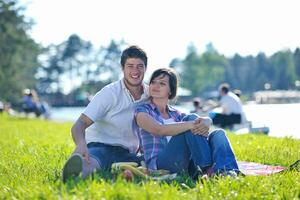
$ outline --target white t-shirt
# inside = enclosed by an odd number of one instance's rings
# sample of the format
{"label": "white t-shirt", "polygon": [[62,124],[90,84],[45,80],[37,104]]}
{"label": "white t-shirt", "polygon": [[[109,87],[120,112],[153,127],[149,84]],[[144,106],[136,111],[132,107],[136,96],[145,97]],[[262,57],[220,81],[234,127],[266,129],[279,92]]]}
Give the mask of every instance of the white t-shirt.
{"label": "white t-shirt", "polygon": [[[168,118],[170,119],[163,119],[164,124],[171,124],[175,122],[173,118]],[[168,142],[169,142],[172,136],[166,136]]]}
{"label": "white t-shirt", "polygon": [[134,111],[136,106],[144,102],[148,99],[149,95],[148,90],[148,86],[144,84],[144,92],[140,100],[134,101],[134,99],[127,88],[125,87],[124,80],[122,79],[108,85],[103,88],[96,94],[88,105],[85,109],[83,113],[88,117],[94,122],[91,126],[86,129],[86,133],[85,138],[87,143],[94,142],[99,142],[112,145],[121,146],[130,150],[130,152],[134,152],[138,149],[139,141],[138,136],[136,135],[133,121],[134,117]]}
{"label": "white t-shirt", "polygon": [[242,104],[238,96],[233,93],[229,91],[227,94],[227,95],[221,97],[220,103],[223,109],[223,113],[226,114],[242,114],[243,110],[242,108]]}

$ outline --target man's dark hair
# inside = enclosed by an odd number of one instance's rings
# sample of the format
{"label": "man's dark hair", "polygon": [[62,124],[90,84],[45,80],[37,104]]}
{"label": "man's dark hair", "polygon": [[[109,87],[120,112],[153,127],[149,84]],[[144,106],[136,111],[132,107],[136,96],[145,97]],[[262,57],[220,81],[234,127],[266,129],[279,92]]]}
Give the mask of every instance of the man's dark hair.
{"label": "man's dark hair", "polygon": [[121,58],[121,64],[122,68],[124,68],[126,60],[129,58],[138,58],[142,60],[143,60],[143,61],[145,65],[146,68],[147,66],[147,56],[144,50],[143,51],[140,47],[136,46],[129,46],[129,47],[125,49],[122,53]]}
{"label": "man's dark hair", "polygon": [[165,76],[167,75],[169,78],[169,82],[170,92],[169,99],[173,99],[175,98],[177,94],[178,82],[178,77],[177,73],[173,70],[169,68],[162,68],[155,70],[152,75],[150,79],[150,84],[152,83],[154,79],[162,75]]}
{"label": "man's dark hair", "polygon": [[225,93],[226,95],[228,93],[230,89],[230,85],[228,83],[224,83],[220,85],[219,88],[219,89]]}
{"label": "man's dark hair", "polygon": [[193,99],[193,106],[195,107],[199,107],[200,105],[200,99],[196,97],[196,98]]}

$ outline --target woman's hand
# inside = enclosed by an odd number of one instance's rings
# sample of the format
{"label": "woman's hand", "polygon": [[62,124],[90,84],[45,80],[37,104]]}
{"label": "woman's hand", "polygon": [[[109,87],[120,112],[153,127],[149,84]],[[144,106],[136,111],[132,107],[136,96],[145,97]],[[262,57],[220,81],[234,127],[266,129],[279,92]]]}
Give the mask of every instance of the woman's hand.
{"label": "woman's hand", "polygon": [[206,137],[208,136],[210,127],[212,122],[210,118],[199,118],[195,120],[193,124],[193,128],[191,129],[192,133],[199,135],[205,136]]}

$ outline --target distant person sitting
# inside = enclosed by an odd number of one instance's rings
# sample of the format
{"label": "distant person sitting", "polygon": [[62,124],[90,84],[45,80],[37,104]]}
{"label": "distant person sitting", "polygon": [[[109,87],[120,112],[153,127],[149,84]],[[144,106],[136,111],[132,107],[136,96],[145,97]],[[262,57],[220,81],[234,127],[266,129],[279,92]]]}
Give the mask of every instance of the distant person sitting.
{"label": "distant person sitting", "polygon": [[4,110],[4,105],[0,100],[0,112],[1,114]]}
{"label": "distant person sitting", "polygon": [[210,112],[209,115],[212,119],[214,125],[218,125],[223,128],[231,128],[233,124],[237,124],[241,123],[242,119],[242,112],[243,114],[242,104],[239,97],[237,95],[230,91],[230,87],[228,83],[224,83],[219,86],[219,92],[221,99],[220,97],[219,105],[220,105],[222,109],[222,113]]}
{"label": "distant person sitting", "polygon": [[242,94],[241,90],[237,89],[235,89],[234,91],[233,89],[233,93],[240,98]]}
{"label": "distant person sitting", "polygon": [[23,93],[22,102],[22,107],[23,111],[27,114],[33,112],[35,113],[36,108],[36,104],[33,99],[32,93],[31,93],[30,89],[24,89]]}
{"label": "distant person sitting", "polygon": [[197,97],[195,99],[194,97],[192,104],[193,102],[193,105],[194,109],[189,112],[191,113],[195,113],[202,117],[207,116],[207,111],[206,113],[203,109],[203,106],[201,102],[201,99]]}
{"label": "distant person sitting", "polygon": [[38,118],[43,112],[43,110],[41,108],[38,96],[35,90],[25,89],[23,92],[22,104],[22,108],[23,110],[26,114],[30,113],[34,113]]}

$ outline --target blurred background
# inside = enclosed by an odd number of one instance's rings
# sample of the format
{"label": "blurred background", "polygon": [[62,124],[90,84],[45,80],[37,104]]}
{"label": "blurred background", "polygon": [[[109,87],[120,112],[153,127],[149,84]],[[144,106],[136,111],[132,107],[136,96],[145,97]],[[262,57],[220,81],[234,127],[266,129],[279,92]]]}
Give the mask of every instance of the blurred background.
{"label": "blurred background", "polygon": [[123,49],[130,45],[138,45],[148,53],[149,62],[145,82],[147,82],[152,71],[160,67],[171,67],[178,71],[181,79],[179,95],[175,105],[187,113],[192,109],[192,99],[198,97],[204,102],[218,100],[218,87],[220,83],[226,82],[230,84],[232,89],[240,91],[247,118],[255,123],[270,127],[270,135],[300,137],[300,127],[296,121],[296,116],[300,114],[300,29],[298,25],[300,17],[299,2],[295,0],[261,1],[257,0],[247,1],[229,0],[225,1],[209,0],[171,0],[160,1],[132,0],[123,1],[117,0],[78,0],[74,1],[68,0],[0,0],[0,109],[5,110],[11,114],[24,111],[24,102],[28,96],[32,96],[41,108],[37,116],[47,113],[46,118],[61,121],[73,121],[77,118],[96,92],[109,83],[121,78],[120,55]]}

